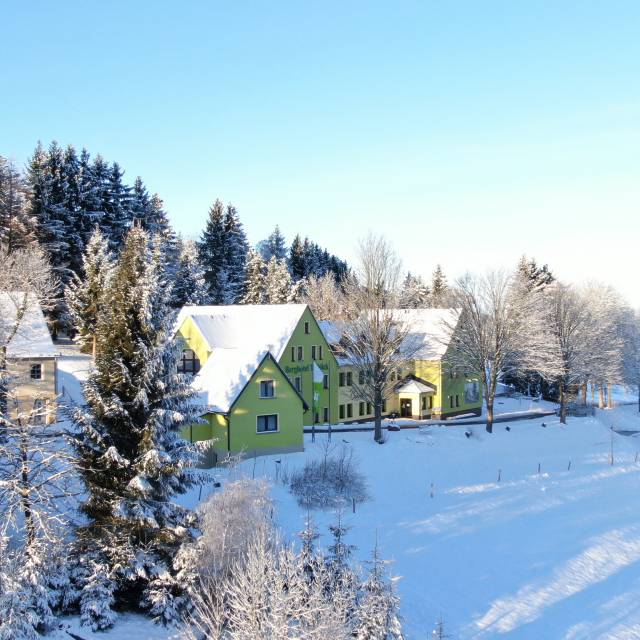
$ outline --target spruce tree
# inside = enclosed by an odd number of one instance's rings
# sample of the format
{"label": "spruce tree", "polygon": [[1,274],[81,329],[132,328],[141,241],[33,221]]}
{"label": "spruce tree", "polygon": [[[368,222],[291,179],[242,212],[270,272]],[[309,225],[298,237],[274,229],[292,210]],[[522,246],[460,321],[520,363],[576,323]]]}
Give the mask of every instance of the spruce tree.
{"label": "spruce tree", "polygon": [[409,271],[403,283],[400,295],[400,308],[424,308],[428,306],[429,298],[429,290],[420,276],[414,276]]}
{"label": "spruce tree", "polygon": [[114,162],[109,169],[105,191],[103,204],[102,229],[109,240],[111,250],[115,252],[119,249],[128,230],[132,226],[133,220],[131,188],[123,182],[124,172],[118,163]]}
{"label": "spruce tree", "polygon": [[242,301],[245,304],[264,304],[266,295],[266,265],[260,253],[254,250],[250,250],[248,256],[246,271],[244,293]]}
{"label": "spruce tree", "polygon": [[291,275],[294,281],[298,281],[306,276],[306,271],[304,262],[303,243],[299,234],[297,234],[294,239],[290,247],[288,264]]}
{"label": "spruce tree", "polygon": [[197,462],[197,451],[180,437],[181,426],[198,421],[199,408],[193,405],[193,393],[186,378],[177,372],[177,349],[171,338],[172,315],[168,311],[166,286],[162,279],[161,255],[144,230],[134,227],[127,235],[106,294],[110,304],[104,307],[98,320],[97,335],[98,351],[94,367],[83,389],[87,406],[76,409],[73,418],[78,433],[75,445],[88,497],[81,507],[87,521],[78,530],[78,566],[75,575],[81,586],[80,603],[84,622],[96,629],[112,624],[110,601],[113,597],[115,605],[146,609],[160,621],[174,621],[185,602],[184,588],[173,562],[181,545],[193,539],[194,515],[171,501],[175,494],[183,493],[197,481],[197,475],[189,468]]}
{"label": "spruce tree", "polygon": [[267,262],[273,257],[279,260],[287,258],[287,252],[285,239],[280,230],[277,224],[274,230],[265,240],[258,243],[258,249],[264,261]]}
{"label": "spruce tree", "polygon": [[265,291],[264,302],[267,304],[283,304],[290,301],[292,290],[292,281],[285,260],[279,260],[274,257],[272,257],[267,265],[265,279]]}
{"label": "spruce tree", "polygon": [[185,305],[203,305],[208,303],[207,290],[203,269],[199,261],[197,248],[194,242],[190,240],[179,240],[179,257],[174,279],[172,290],[171,306],[178,309]]}
{"label": "spruce tree", "polygon": [[24,178],[14,165],[5,158],[0,155],[0,246],[4,246],[9,252],[25,247],[35,240],[35,225],[27,209],[27,188]]}
{"label": "spruce tree", "polygon": [[82,262],[82,276],[74,275],[65,292],[67,304],[76,329],[79,335],[82,352],[91,352],[95,360],[97,340],[97,326],[105,305],[110,303],[105,298],[105,293],[108,288],[113,269],[113,262],[109,249],[109,242],[96,227],[88,243]]}
{"label": "spruce tree", "polygon": [[244,231],[236,210],[232,205],[227,205],[226,210],[221,200],[216,200],[210,209],[205,229],[198,244],[198,248],[201,262],[205,270],[205,277],[209,291],[209,296],[213,304],[232,304],[242,301],[245,278],[245,273],[248,245]]}
{"label": "spruce tree", "polygon": [[449,290],[446,278],[439,264],[438,264],[433,274],[432,279],[430,295],[430,306],[436,308],[442,307],[446,305]]}

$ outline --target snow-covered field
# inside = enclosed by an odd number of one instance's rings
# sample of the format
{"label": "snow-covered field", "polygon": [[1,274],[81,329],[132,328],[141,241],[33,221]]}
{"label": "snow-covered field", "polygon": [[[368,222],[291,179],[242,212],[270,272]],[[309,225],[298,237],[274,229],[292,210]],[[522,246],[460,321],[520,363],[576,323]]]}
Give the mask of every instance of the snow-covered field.
{"label": "snow-covered field", "polygon": [[[356,557],[365,562],[377,538],[383,555],[393,561],[408,640],[427,639],[440,615],[451,638],[521,638],[525,639],[640,638],[640,519],[637,506],[640,493],[640,462],[636,462],[640,439],[611,432],[610,428],[640,430],[640,419],[634,406],[623,406],[611,411],[598,411],[595,418],[574,418],[562,427],[554,416],[497,424],[493,435],[485,434],[483,426],[449,426],[390,432],[385,445],[375,444],[371,433],[335,433],[332,445],[351,447],[368,482],[372,500],[342,514],[351,528],[348,541],[357,546]],[[245,460],[239,472],[270,477],[278,509],[275,517],[291,540],[302,527],[304,514],[280,479],[310,456],[322,455],[326,435],[317,435],[315,444],[307,435],[305,453]],[[83,638],[171,638],[177,632],[164,630],[137,616],[128,616],[110,632],[93,635],[72,619],[66,621]],[[320,544],[329,544],[327,527],[336,517],[331,513],[315,512],[315,518],[322,534]],[[529,409],[507,398],[499,408],[506,413]],[[184,500],[195,505],[200,496],[197,490]]]}

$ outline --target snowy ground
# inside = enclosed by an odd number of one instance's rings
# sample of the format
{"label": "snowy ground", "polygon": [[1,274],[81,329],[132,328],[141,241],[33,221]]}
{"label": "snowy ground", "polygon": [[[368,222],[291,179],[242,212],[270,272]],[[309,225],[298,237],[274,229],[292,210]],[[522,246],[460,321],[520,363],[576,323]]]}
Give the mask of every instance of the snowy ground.
{"label": "snowy ground", "polygon": [[[385,446],[374,443],[371,433],[333,434],[333,445],[352,447],[374,498],[342,516],[351,527],[348,540],[357,546],[357,559],[366,560],[377,537],[384,556],[393,559],[408,640],[428,638],[438,617],[442,614],[448,634],[461,640],[490,638],[545,639],[640,638],[640,522],[637,506],[640,489],[640,462],[636,462],[640,439],[614,433],[609,429],[640,429],[637,409],[631,405],[597,413],[595,418],[573,418],[565,428],[553,416],[496,425],[494,435],[485,434],[482,426],[448,426],[391,432]],[[320,455],[327,435],[317,435],[315,444],[308,434],[304,453],[247,460],[241,466],[241,473],[271,478],[278,509],[276,518],[291,540],[301,528],[304,515],[280,479],[310,456]],[[66,621],[80,637],[110,640],[135,638],[168,639],[176,634],[157,627],[137,616],[127,616],[110,632],[93,635],[70,618]],[[315,513],[316,521],[323,535],[319,543],[328,544],[327,526],[336,518],[332,513]],[[529,409],[507,398],[499,408],[505,412]],[[195,505],[200,498],[198,490],[184,500]],[[82,372],[78,360],[69,367]],[[212,489],[205,487],[201,499]],[[463,433],[473,431],[471,439]]]}

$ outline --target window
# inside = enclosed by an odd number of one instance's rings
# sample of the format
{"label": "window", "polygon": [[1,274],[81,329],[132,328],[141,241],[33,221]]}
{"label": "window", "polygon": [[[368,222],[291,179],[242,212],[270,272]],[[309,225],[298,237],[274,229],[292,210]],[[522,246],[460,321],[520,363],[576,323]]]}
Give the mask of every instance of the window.
{"label": "window", "polygon": [[429,398],[429,409],[432,409],[433,407],[433,396],[430,395]]}
{"label": "window", "polygon": [[315,412],[314,419],[314,423],[317,424],[319,423],[319,413],[317,412]]}
{"label": "window", "polygon": [[299,392],[301,392],[302,389],[301,378],[302,377],[298,376],[296,378],[295,376],[294,383],[295,389]]}
{"label": "window", "polygon": [[352,372],[350,371],[348,371],[346,375],[346,385],[348,386],[352,386]]}
{"label": "window", "polygon": [[366,407],[367,413],[368,415],[372,413],[372,407],[371,403],[368,402]]}
{"label": "window", "polygon": [[260,380],[260,398],[271,398],[275,397],[275,384],[273,380]]}
{"label": "window", "polygon": [[257,415],[257,433],[278,432],[278,414],[273,414],[271,415]]}
{"label": "window", "polygon": [[315,345],[312,345],[311,350],[311,356],[312,360],[316,360],[316,352],[317,350]]}
{"label": "window", "polygon": [[30,370],[30,378],[33,380],[41,380],[42,378],[42,365],[40,364],[32,364]]}
{"label": "window", "polygon": [[365,403],[363,402],[359,402],[359,416],[361,416],[365,415]]}
{"label": "window", "polygon": [[293,346],[291,348],[291,358],[292,362],[295,362],[296,360],[296,348],[297,347]]}
{"label": "window", "polygon": [[382,411],[383,413],[387,411],[387,402],[388,401],[384,400],[382,402]]}
{"label": "window", "polygon": [[323,379],[323,388],[325,389],[329,389],[329,378],[328,374],[324,374]]}
{"label": "window", "polygon": [[344,372],[340,372],[339,375],[339,385],[340,387],[344,387],[345,385],[345,374]]}
{"label": "window", "polygon": [[450,404],[450,408],[454,408],[454,400],[453,396],[449,396]]}
{"label": "window", "polygon": [[195,375],[200,369],[200,362],[193,350],[189,349],[184,349],[182,352],[181,358],[178,364],[178,372],[191,375]]}
{"label": "window", "polygon": [[422,410],[426,410],[427,406],[427,398],[426,396],[422,396],[421,405]]}
{"label": "window", "polygon": [[339,417],[341,420],[344,419],[345,415],[345,405],[339,405]]}
{"label": "window", "polygon": [[455,406],[457,407],[461,406],[459,404],[459,394],[456,394],[455,397]]}
{"label": "window", "polygon": [[353,407],[351,403],[349,403],[345,406],[347,406],[347,418],[352,418],[353,416]]}
{"label": "window", "polygon": [[308,335],[309,333],[310,335],[310,323],[309,321],[305,321],[304,324],[304,333]]}
{"label": "window", "polygon": [[318,348],[318,358],[319,360],[323,360],[323,352],[322,345],[319,345]]}
{"label": "window", "polygon": [[324,423],[328,423],[329,421],[329,410],[326,406],[324,409],[323,407],[323,421]]}
{"label": "window", "polygon": [[302,346],[298,346],[297,349],[297,360],[300,361],[304,359],[303,347]]}
{"label": "window", "polygon": [[363,370],[360,370],[358,374],[358,384],[360,385],[364,385],[365,381],[365,375]]}

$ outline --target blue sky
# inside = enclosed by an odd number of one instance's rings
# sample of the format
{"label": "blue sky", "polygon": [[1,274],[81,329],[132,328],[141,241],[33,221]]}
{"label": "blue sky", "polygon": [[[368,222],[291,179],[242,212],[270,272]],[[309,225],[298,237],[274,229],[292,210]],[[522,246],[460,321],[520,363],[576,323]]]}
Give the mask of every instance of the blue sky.
{"label": "blue sky", "polygon": [[0,31],[4,54],[0,108],[0,152],[22,165],[39,139],[84,147],[124,166],[132,182],[136,174],[162,196],[176,229],[192,236],[200,232],[210,203],[217,197],[236,204],[253,242],[260,240],[278,222],[289,240],[297,232],[308,234],[335,253],[350,259],[358,237],[370,229],[388,236],[402,254],[407,268],[428,276],[439,261],[451,279],[466,270],[511,266],[523,252],[549,263],[560,277],[575,280],[594,278],[609,281],[640,306],[637,259],[640,226],[640,2],[505,1],[401,2],[30,2],[4,3]]}

